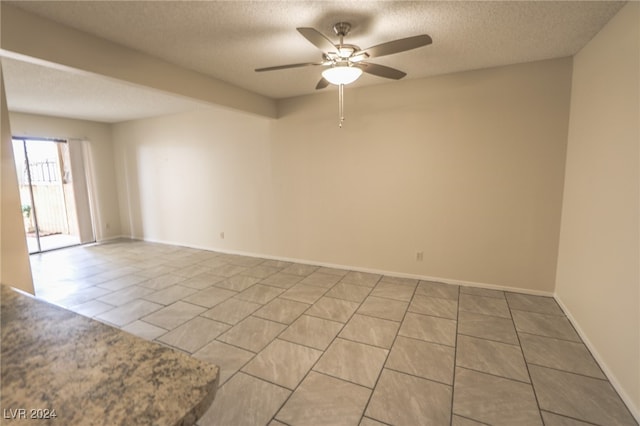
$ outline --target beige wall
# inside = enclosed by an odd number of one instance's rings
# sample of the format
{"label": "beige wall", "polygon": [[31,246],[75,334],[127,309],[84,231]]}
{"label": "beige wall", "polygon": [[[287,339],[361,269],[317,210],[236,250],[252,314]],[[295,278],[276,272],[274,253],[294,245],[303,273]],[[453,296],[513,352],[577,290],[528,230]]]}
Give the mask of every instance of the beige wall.
{"label": "beige wall", "polygon": [[[137,237],[216,249],[220,248],[359,268],[552,293],[554,285],[568,118],[571,59],[561,59],[349,90],[347,96],[345,128],[337,129],[337,91],[280,101],[280,119],[273,121],[229,111],[209,110],[114,125],[123,231]],[[424,251],[424,261],[416,262],[416,251]]]}
{"label": "beige wall", "polygon": [[107,124],[88,121],[53,117],[11,112],[10,117],[11,126],[14,135],[24,136],[72,139],[83,139],[88,142],[84,145],[85,154],[88,158],[88,167],[86,171],[90,184],[94,189],[92,198],[94,202],[94,225],[97,240],[102,240],[120,236],[121,232],[119,207],[115,173],[113,146],[111,139],[111,126]]}
{"label": "beige wall", "polygon": [[[270,253],[269,240],[264,236],[268,229],[269,197],[271,193],[269,162],[269,120],[248,114],[213,108],[212,109],[115,124],[113,129],[123,234],[145,239],[207,248],[234,249],[257,253]],[[220,239],[220,232],[225,232],[225,239]]]}
{"label": "beige wall", "polygon": [[2,75],[2,69],[0,64],[0,134],[1,138],[0,159],[0,197],[1,201],[0,216],[0,282],[33,294],[34,292],[23,221],[13,151],[9,118]]}
{"label": "beige wall", "polygon": [[640,168],[639,164],[640,124],[640,67],[640,3],[630,1],[602,30],[596,37],[575,56],[565,186],[557,277],[557,296],[606,370],[609,377],[635,412],[636,418],[640,418],[640,201]]}

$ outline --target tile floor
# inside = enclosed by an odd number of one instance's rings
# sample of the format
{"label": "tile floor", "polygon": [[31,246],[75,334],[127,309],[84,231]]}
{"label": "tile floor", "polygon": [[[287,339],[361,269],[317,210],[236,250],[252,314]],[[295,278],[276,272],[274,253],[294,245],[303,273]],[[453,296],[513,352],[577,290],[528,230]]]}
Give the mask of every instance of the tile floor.
{"label": "tile floor", "polygon": [[164,344],[221,367],[220,387],[214,403],[197,425],[446,425],[633,425],[637,424],[555,301],[549,298],[415,280],[133,241],[124,240],[104,244],[78,247],[35,255],[31,259],[37,296],[147,339]]}

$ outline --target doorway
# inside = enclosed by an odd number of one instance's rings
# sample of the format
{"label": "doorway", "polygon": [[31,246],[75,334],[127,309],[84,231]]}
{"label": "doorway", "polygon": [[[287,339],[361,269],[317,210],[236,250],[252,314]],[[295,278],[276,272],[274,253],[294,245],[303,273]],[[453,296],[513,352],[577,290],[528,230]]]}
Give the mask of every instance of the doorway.
{"label": "doorway", "polygon": [[90,216],[88,212],[79,211],[76,201],[77,185],[74,185],[70,147],[66,140],[27,138],[17,138],[13,137],[13,148],[28,250],[30,254],[81,244],[89,241],[82,241],[78,220],[79,215]]}

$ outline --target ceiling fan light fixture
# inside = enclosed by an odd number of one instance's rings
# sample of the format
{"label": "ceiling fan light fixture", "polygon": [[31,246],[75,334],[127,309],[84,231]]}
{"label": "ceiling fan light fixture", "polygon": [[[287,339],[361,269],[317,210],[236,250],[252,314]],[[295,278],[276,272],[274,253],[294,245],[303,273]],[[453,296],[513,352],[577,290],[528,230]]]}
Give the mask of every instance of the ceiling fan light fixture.
{"label": "ceiling fan light fixture", "polygon": [[337,85],[344,85],[349,84],[354,82],[361,76],[363,71],[360,68],[351,66],[344,65],[342,66],[336,66],[327,69],[322,72],[322,77],[332,84]]}

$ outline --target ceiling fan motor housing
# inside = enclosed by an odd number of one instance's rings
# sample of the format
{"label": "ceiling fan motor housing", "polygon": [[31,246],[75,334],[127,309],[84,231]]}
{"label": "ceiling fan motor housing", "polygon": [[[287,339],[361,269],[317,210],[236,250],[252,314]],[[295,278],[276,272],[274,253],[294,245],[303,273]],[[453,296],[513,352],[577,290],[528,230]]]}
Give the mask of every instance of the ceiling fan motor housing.
{"label": "ceiling fan motor housing", "polygon": [[334,25],[333,28],[337,36],[342,37],[346,36],[349,32],[351,28],[351,24],[347,22],[339,22]]}

